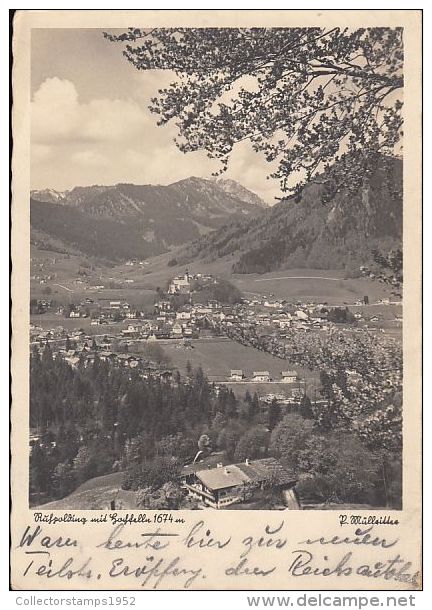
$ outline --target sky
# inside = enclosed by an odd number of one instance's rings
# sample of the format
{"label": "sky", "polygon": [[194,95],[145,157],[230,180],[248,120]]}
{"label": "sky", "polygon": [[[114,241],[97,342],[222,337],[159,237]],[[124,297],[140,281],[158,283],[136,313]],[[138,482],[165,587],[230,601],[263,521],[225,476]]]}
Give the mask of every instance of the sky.
{"label": "sky", "polygon": [[[149,99],[156,95],[158,88],[166,86],[171,80],[169,73],[162,71],[138,71],[123,57],[121,44],[107,41],[99,29],[33,29],[31,55],[31,189],[51,188],[62,191],[78,186],[98,184],[109,185],[123,182],[139,184],[168,184],[193,175],[210,179],[212,172],[218,169],[217,162],[209,159],[204,150],[185,154],[177,149],[173,140],[176,134],[176,125],[156,126],[157,117],[148,110]],[[264,158],[253,151],[247,141],[234,148],[228,170],[222,177],[235,179],[271,204],[281,195],[278,181],[266,178],[271,170]]]}

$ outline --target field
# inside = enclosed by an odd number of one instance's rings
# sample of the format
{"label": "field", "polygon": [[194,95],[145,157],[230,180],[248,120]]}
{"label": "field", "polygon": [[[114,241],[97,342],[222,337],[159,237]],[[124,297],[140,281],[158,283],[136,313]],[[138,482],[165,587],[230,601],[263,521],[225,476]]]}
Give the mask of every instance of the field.
{"label": "field", "polygon": [[122,472],[117,472],[88,480],[69,495],[62,499],[41,505],[40,508],[46,509],[65,510],[81,510],[90,509],[109,510],[111,502],[114,500],[116,509],[132,509],[137,508],[136,503],[136,496],[135,492],[127,491],[121,489],[121,484],[123,476]]}
{"label": "field", "polygon": [[[61,304],[78,303],[87,298],[97,299],[126,300],[134,307],[141,308],[152,307],[155,299],[155,290],[156,286],[146,280],[140,266],[141,273],[131,277],[131,267],[122,266],[118,269],[102,264],[98,261],[82,256],[60,254],[56,252],[39,250],[32,245],[31,250],[31,276],[51,276],[55,274],[55,277],[41,284],[36,279],[30,280],[31,298],[44,299],[52,299]],[[87,289],[85,285],[75,281],[84,277],[79,275],[79,271],[87,273],[86,279],[90,285],[104,285],[102,290]],[[123,284],[118,288],[110,288],[110,283]],[[128,279],[134,279],[134,283],[124,283]]]}
{"label": "field", "polygon": [[[171,267],[167,266],[168,261],[173,257],[173,253],[166,253],[147,260],[140,264],[129,265],[123,264],[112,266],[84,256],[59,254],[55,252],[39,250],[32,245],[31,250],[32,263],[32,275],[47,275],[56,274],[56,278],[41,284],[36,280],[31,281],[31,293],[33,298],[47,298],[47,287],[51,297],[62,303],[77,302],[86,297],[96,298],[127,299],[132,306],[142,307],[151,306],[154,301],[156,287],[165,288],[170,278],[185,271],[186,265]],[[342,305],[350,305],[367,295],[371,303],[391,295],[390,287],[366,278],[344,279],[344,270],[295,269],[281,270],[261,275],[255,274],[243,275],[230,273],[234,259],[230,257],[210,263],[194,262],[187,266],[190,272],[215,275],[230,280],[248,297],[259,296],[274,297],[293,302],[300,300]],[[76,284],[80,272],[86,272],[89,283],[95,285],[104,285],[105,289],[98,291],[86,290],[83,284]],[[109,288],[109,283],[122,283],[122,288]]]}
{"label": "field", "polygon": [[[231,369],[241,369],[247,378],[251,377],[253,371],[268,371],[272,379],[279,380],[281,376],[281,371],[292,368],[287,360],[283,360],[275,357],[270,354],[251,347],[245,346],[225,338],[192,340],[193,349],[181,348],[178,341],[161,342],[165,353],[171,360],[173,367],[178,369],[182,374],[186,374],[186,364],[188,360],[194,368],[201,366],[211,382],[227,382]],[[247,389],[254,391],[259,385],[264,386],[265,393],[271,392],[276,393],[282,385],[287,389],[287,384],[259,384],[245,380],[245,382],[231,383],[229,387],[238,388],[243,396]],[[311,382],[317,375],[307,369],[295,368],[299,375]]]}
{"label": "field", "polygon": [[390,295],[389,288],[365,278],[345,279],[341,270],[291,269],[262,275],[232,275],[231,280],[247,297],[261,295],[269,296],[273,295],[277,298],[293,302],[298,300],[325,303],[332,305],[347,305],[355,303],[358,299],[362,299],[365,295],[369,296],[370,301],[374,301]]}

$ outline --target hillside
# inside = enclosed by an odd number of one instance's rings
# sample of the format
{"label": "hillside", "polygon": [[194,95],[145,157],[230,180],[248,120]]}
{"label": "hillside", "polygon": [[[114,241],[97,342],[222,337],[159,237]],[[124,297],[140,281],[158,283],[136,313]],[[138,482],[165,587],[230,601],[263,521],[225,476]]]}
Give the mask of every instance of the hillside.
{"label": "hillside", "polygon": [[89,480],[84,483],[69,495],[64,498],[41,505],[38,508],[60,510],[109,510],[113,501],[116,509],[133,509],[137,508],[135,492],[122,490],[121,485],[123,475],[122,471],[110,474],[101,476]]}
{"label": "hillside", "polygon": [[265,204],[256,195],[239,185],[230,187],[229,192],[213,181],[193,177],[165,186],[121,184],[113,186],[76,187],[70,191],[58,192],[49,189],[31,192],[31,227],[75,250],[88,254],[116,260],[131,258],[145,258],[165,252],[171,248],[196,239],[230,221],[259,214]]}
{"label": "hillside", "polygon": [[323,184],[311,183],[305,187],[300,202],[293,197],[280,202],[257,217],[245,219],[227,224],[218,230],[197,240],[176,254],[176,259],[182,263],[198,260],[212,261],[225,256],[235,256],[235,261],[232,269],[234,273],[264,273],[278,269],[300,267],[323,269],[358,269],[359,265],[370,260],[373,248],[384,251],[402,246],[402,163],[399,159],[382,159],[366,183],[355,195],[340,191],[326,206],[322,202]]}

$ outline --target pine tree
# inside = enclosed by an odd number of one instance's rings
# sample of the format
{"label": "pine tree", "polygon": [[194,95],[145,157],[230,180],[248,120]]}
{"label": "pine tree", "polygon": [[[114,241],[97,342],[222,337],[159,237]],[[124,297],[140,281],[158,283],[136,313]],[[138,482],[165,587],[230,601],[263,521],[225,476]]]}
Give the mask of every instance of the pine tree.
{"label": "pine tree", "polygon": [[268,426],[270,431],[272,431],[278,423],[280,421],[281,413],[280,407],[276,399],[273,399],[270,405],[268,415]]}

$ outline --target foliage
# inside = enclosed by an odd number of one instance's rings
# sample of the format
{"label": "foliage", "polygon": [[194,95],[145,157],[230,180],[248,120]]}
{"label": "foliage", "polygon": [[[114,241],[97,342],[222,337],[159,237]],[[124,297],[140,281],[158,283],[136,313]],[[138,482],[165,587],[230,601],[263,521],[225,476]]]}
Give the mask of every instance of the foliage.
{"label": "foliage", "polygon": [[156,444],[158,455],[173,456],[180,458],[185,458],[193,455],[196,451],[197,443],[192,439],[187,437],[181,432],[177,432],[176,434],[168,435],[163,438]]}
{"label": "foliage", "polygon": [[340,323],[353,324],[356,320],[354,316],[351,311],[347,307],[343,308],[339,307],[334,307],[329,310],[327,317],[329,321],[336,323]]}
{"label": "foliage", "polygon": [[122,484],[122,488],[128,490],[137,490],[141,488],[149,488],[153,491],[158,489],[166,483],[176,481],[179,475],[181,467],[181,463],[173,457],[157,457],[150,461],[146,461],[128,468],[124,476]]}
{"label": "foliage", "polygon": [[378,492],[373,490],[381,488],[381,463],[378,455],[363,444],[360,439],[352,434],[333,432],[323,432],[316,428],[311,420],[303,420],[298,414],[286,415],[272,433],[270,448],[286,466],[293,469],[299,476],[298,492],[310,502],[365,502],[366,497],[373,502]]}
{"label": "foliage", "polygon": [[197,507],[197,502],[190,498],[186,497],[179,485],[171,481],[166,483],[156,490],[152,490],[150,487],[139,489],[137,493],[137,504],[142,508],[150,510],[162,510],[193,509]]}
{"label": "foliage", "polygon": [[138,370],[132,371],[95,358],[94,363],[74,369],[57,353],[55,359],[48,343],[41,354],[34,348],[30,363],[30,426],[43,435],[32,447],[30,459],[31,494],[46,493],[52,497],[66,492],[64,487],[61,491],[53,475],[57,465],[69,463],[73,470],[74,484],[78,485],[89,478],[111,472],[115,461],[128,469],[153,459],[157,450],[166,455],[170,451],[182,457],[188,457],[197,452],[197,442],[202,433],[202,425],[208,425],[218,412],[225,408],[225,421],[229,422],[229,412],[235,416],[237,400],[231,392],[225,398],[217,397],[201,369],[190,369],[191,377],[187,383],[161,383],[158,378],[143,379]]}
{"label": "foliage", "polygon": [[299,413],[303,418],[307,419],[311,419],[315,416],[314,415],[312,407],[312,403],[309,397],[305,394],[302,395],[300,402],[299,409]]}
{"label": "foliage", "polygon": [[279,405],[277,399],[273,399],[269,407],[268,414],[268,426],[270,431],[272,431],[279,421],[281,416],[281,410]]}
{"label": "foliage", "polygon": [[269,442],[269,433],[263,426],[256,426],[246,431],[240,438],[237,444],[233,459],[237,462],[242,462],[248,459],[262,458],[266,455]]}
{"label": "foliage", "polygon": [[307,439],[311,437],[314,426],[313,422],[309,420],[304,420],[299,414],[289,414],[282,419],[272,432],[270,444],[270,450],[273,455],[284,460],[294,470],[298,468],[299,464],[299,455]]}
{"label": "foliage", "polygon": [[154,362],[161,365],[168,366],[170,365],[170,359],[159,343],[154,343],[148,342],[142,344],[142,352],[145,357]]}
{"label": "foliage", "polygon": [[323,168],[330,170],[326,182],[327,199],[343,185],[354,193],[373,167],[378,153],[392,153],[402,137],[403,44],[401,28],[309,28],[185,28],[144,30],[134,27],[119,35],[104,33],[110,41],[127,43],[123,54],[138,70],[172,70],[177,78],[153,100],[150,109],[159,115],[159,126],[174,120],[179,130],[177,145],[184,152],[206,149],[210,157],[220,160],[222,172],[226,167],[235,143],[249,141],[255,151],[262,153],[275,169],[271,176],[280,179],[282,191],[297,191]]}

